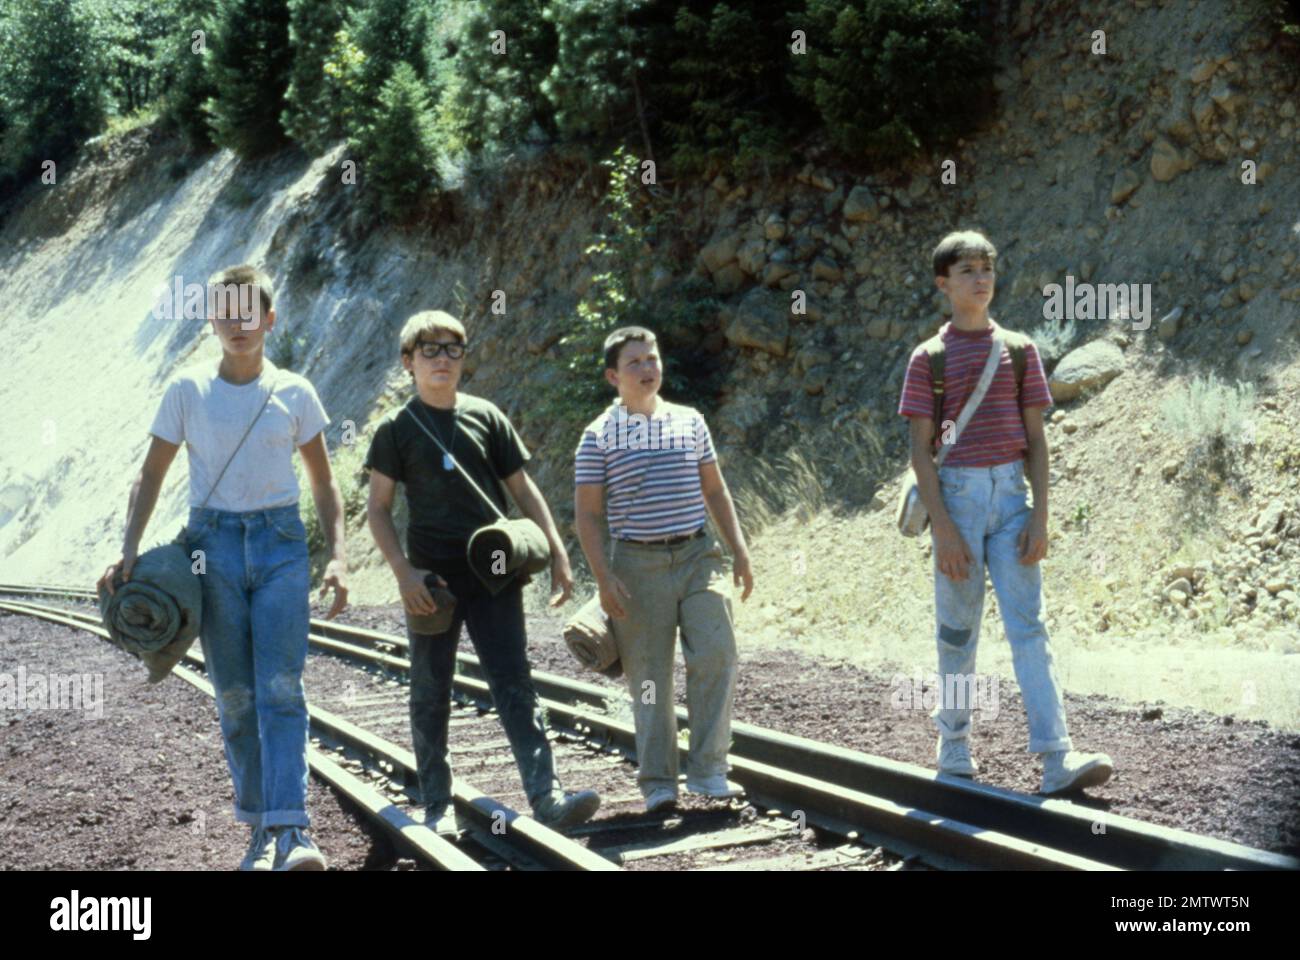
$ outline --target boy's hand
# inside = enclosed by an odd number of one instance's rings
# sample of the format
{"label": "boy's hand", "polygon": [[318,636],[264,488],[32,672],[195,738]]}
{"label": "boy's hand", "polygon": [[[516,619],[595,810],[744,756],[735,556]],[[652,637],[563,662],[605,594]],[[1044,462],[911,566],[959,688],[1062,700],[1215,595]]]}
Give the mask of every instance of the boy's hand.
{"label": "boy's hand", "polygon": [[744,589],[741,597],[742,603],[751,595],[754,583],[748,552],[733,557],[733,577],[734,585],[739,586],[743,583]]}
{"label": "boy's hand", "polygon": [[1047,525],[1046,516],[1035,511],[1023,528],[1018,538],[1018,545],[1020,556],[1019,562],[1023,565],[1031,565],[1039,562],[1046,557],[1048,548]]}
{"label": "boy's hand", "polygon": [[553,558],[551,568],[551,575],[552,593],[549,604],[552,607],[559,607],[569,600],[572,595],[574,585],[574,581],[569,561],[566,555],[560,554]]}
{"label": "boy's hand", "polygon": [[613,619],[625,619],[627,615],[621,601],[625,599],[631,599],[631,595],[619,579],[611,573],[598,582],[599,592],[602,609]]}
{"label": "boy's hand", "polygon": [[133,547],[127,547],[119,560],[108,567],[97,583],[97,592],[101,588],[106,590],[110,596],[115,593],[113,582],[116,575],[120,569],[123,582],[129,581],[134,566],[137,559],[137,550]]}
{"label": "boy's hand", "polygon": [[346,584],[346,564],[339,560],[333,560],[327,565],[324,575],[318,602],[323,602],[329,589],[333,588],[335,595],[333,604],[325,619],[332,619],[346,607],[347,603],[348,590]]}
{"label": "boy's hand", "polygon": [[967,578],[973,558],[956,525],[950,522],[934,527],[934,549],[940,572],[954,581],[963,581]]}
{"label": "boy's hand", "polygon": [[[418,569],[408,565],[407,570],[398,576],[399,588],[405,609],[409,612],[418,615],[431,615],[438,610],[432,595],[424,583],[424,579],[431,571]],[[447,588],[446,582],[439,576],[436,581],[437,586]]]}

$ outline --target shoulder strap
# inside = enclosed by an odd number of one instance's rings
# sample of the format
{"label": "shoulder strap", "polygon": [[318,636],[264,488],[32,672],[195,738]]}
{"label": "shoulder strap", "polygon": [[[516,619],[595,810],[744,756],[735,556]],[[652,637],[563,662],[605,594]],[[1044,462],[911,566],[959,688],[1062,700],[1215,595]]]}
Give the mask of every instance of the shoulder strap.
{"label": "shoulder strap", "polygon": [[1000,363],[1004,342],[1001,330],[995,329],[992,335],[989,353],[979,380],[974,391],[963,407],[954,427],[954,435],[952,444],[942,444],[936,459],[936,466],[941,465],[951,447],[955,447],[962,433],[984,398]]}
{"label": "shoulder strap", "polygon": [[204,509],[207,505],[228,468],[257,421],[268,404],[275,391],[274,375],[271,376],[272,384],[262,405],[244,432],[232,453],[221,470],[199,509]]}
{"label": "shoulder strap", "polygon": [[1026,354],[1026,347],[1031,339],[1023,333],[1001,329],[1001,334],[1011,358],[1017,387],[1017,395],[1020,395],[1027,363]]}
{"label": "shoulder strap", "polygon": [[[418,398],[413,398],[403,409],[409,414],[417,425],[435,444],[444,454],[471,487],[480,497],[498,519],[503,520],[507,518],[500,509],[479,486],[444,445],[421,421],[420,417],[416,412],[415,404]],[[455,420],[452,427],[455,429]]]}

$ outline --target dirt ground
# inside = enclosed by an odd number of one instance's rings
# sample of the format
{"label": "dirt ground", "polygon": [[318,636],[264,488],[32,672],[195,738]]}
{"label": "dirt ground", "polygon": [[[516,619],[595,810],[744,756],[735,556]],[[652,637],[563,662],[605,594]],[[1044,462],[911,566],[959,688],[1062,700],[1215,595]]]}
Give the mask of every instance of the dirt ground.
{"label": "dirt ground", "polygon": [[[92,634],[0,612],[0,674],[75,673],[102,676],[102,694],[79,709],[0,709],[0,870],[232,869],[247,843],[247,828],[232,819],[233,796],[212,700],[175,677],[149,688],[138,663]],[[1263,724],[1189,711],[1068,696],[1069,726],[1079,748],[1107,750],[1115,760],[1116,776],[1108,785],[1092,791],[1090,802],[1107,811],[1275,851],[1300,855],[1300,736],[1278,733]],[[923,709],[895,707],[890,677],[797,654],[742,649],[735,718],[921,765],[933,763],[933,732]],[[1003,686],[996,716],[977,717],[973,746],[985,782],[1028,792],[1036,791],[1040,769],[1025,749],[1027,735],[1019,696]],[[312,779],[308,799],[314,834],[335,869],[404,869],[388,845],[326,787]],[[529,653],[535,668],[604,683],[576,665],[558,637],[558,620],[533,620]],[[397,607],[349,609],[344,621],[392,631],[401,623]],[[313,666],[308,664],[308,696],[316,698]],[[636,794],[629,766],[627,777],[626,802]],[[679,666],[676,692],[681,699],[683,676]]]}

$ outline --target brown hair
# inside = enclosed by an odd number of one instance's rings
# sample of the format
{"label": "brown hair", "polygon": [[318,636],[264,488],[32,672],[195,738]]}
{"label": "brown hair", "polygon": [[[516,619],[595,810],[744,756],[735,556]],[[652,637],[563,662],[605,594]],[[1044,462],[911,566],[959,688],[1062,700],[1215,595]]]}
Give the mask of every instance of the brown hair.
{"label": "brown hair", "polygon": [[226,268],[212,275],[208,281],[208,307],[211,314],[215,300],[238,305],[241,301],[237,290],[236,298],[229,297],[230,286],[243,287],[248,284],[258,291],[262,318],[268,315],[273,308],[273,283],[269,276],[262,270],[254,265],[244,264]]}
{"label": "brown hair", "polygon": [[629,342],[634,341],[652,344],[657,342],[656,335],[647,328],[639,326],[629,326],[614,330],[606,339],[603,346],[606,370],[617,370],[619,357],[624,346]]}
{"label": "brown hair", "polygon": [[985,259],[992,265],[996,263],[997,251],[993,244],[981,233],[976,231],[954,231],[945,236],[935,248],[932,255],[932,263],[935,276],[948,276],[950,267],[963,258],[974,257]]}

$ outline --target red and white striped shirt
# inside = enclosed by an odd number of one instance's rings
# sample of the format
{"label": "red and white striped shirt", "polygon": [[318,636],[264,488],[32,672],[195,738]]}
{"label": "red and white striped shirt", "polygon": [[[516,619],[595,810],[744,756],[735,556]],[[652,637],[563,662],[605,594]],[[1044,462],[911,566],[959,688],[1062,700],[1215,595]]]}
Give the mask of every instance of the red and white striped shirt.
{"label": "red and white striped shirt", "polygon": [[[1041,360],[1032,342],[1026,346],[1023,380],[1019,397],[1010,354],[1004,345],[1001,360],[985,397],[944,462],[945,466],[993,466],[1025,458],[1027,441],[1021,409],[1051,406],[1052,402]],[[948,323],[939,331],[945,347],[945,386],[941,421],[935,428],[936,444],[942,439],[944,421],[955,422],[977,384],[987,359],[995,324],[990,318],[990,325],[982,331],[963,331]],[[898,412],[905,417],[934,417],[934,403],[929,357],[925,350],[918,346],[909,362]]]}

